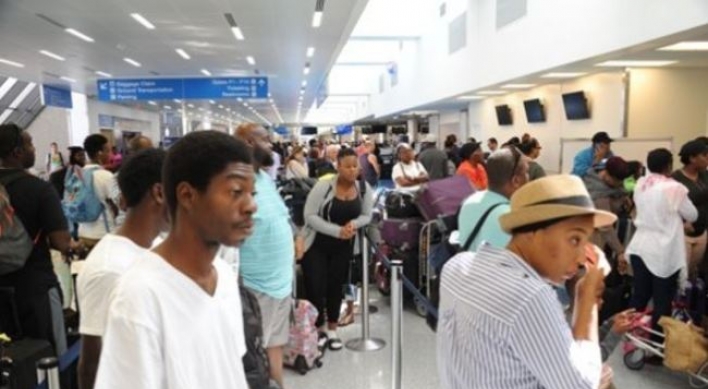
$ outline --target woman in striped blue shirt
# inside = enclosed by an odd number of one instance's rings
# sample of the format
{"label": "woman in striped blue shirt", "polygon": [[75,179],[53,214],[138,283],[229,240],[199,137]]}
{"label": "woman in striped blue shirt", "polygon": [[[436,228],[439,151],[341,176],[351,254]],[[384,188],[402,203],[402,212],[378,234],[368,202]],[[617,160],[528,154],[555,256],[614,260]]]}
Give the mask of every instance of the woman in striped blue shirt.
{"label": "woman in striped blue shirt", "polygon": [[567,324],[562,308],[550,284],[560,285],[574,276],[585,263],[585,248],[595,228],[613,223],[617,217],[609,213],[596,210],[581,180],[568,174],[542,178],[525,185],[511,197],[511,211],[499,218],[502,228],[513,236],[505,250],[482,244],[477,253],[461,253],[447,263],[442,272],[440,314],[438,329],[438,366],[443,387],[450,389],[538,389],[594,389],[600,386],[602,365],[598,336],[598,308],[603,290],[603,276],[601,270],[587,266],[587,273],[577,284],[572,327]]}

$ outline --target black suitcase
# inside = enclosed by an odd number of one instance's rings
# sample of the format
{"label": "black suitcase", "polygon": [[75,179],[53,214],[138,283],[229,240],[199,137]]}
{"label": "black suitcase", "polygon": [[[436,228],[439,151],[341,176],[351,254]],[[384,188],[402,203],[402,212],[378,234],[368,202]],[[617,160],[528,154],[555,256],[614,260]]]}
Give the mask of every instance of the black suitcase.
{"label": "black suitcase", "polygon": [[[43,358],[55,356],[54,351],[50,343],[44,340],[30,339],[22,339],[11,343],[5,348],[4,353],[0,358],[2,361],[2,373],[0,376],[0,388],[17,389],[31,389],[36,387],[37,383],[36,362]],[[3,378],[6,382],[2,382]]]}

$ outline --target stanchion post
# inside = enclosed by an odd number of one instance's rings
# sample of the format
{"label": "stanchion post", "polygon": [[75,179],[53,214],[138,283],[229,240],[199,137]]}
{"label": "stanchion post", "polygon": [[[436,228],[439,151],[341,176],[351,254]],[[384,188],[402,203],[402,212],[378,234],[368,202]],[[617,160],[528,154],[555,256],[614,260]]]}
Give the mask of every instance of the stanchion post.
{"label": "stanchion post", "polygon": [[38,384],[43,383],[46,379],[48,389],[61,389],[59,377],[59,362],[57,358],[53,357],[47,357],[39,360],[36,364],[37,374],[37,378]]}
{"label": "stanchion post", "polygon": [[392,368],[392,389],[401,389],[402,385],[402,324],[403,302],[403,289],[402,274],[403,262],[400,260],[393,260],[391,263],[391,299],[392,321],[392,338],[391,342]]}
{"label": "stanchion post", "polygon": [[362,314],[362,337],[348,341],[346,344],[346,348],[356,351],[375,351],[384,347],[386,342],[381,339],[371,338],[369,324],[369,279],[368,264],[370,252],[369,243],[365,233],[361,233],[360,238],[362,241],[362,288],[362,292],[360,296],[360,307]]}

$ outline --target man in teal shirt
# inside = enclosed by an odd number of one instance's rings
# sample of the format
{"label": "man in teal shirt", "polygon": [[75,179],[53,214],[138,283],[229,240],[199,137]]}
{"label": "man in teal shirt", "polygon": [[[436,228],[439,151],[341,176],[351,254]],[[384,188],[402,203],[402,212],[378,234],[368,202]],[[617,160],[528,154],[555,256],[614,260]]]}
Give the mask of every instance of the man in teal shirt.
{"label": "man in teal shirt", "polygon": [[610,145],[613,141],[606,132],[597,132],[592,138],[592,146],[582,150],[576,154],[571,174],[582,177],[586,175],[589,169],[600,162],[605,158],[609,158],[613,156]]}
{"label": "man in teal shirt", "polygon": [[263,342],[270,364],[270,377],[283,387],[283,347],[287,344],[289,335],[290,314],[292,306],[292,291],[294,260],[296,256],[301,256],[302,245],[294,241],[294,234],[288,209],[278,192],[274,181],[265,170],[274,163],[267,131],[259,125],[248,123],[237,127],[236,136],[250,145],[253,151],[256,174],[254,198],[258,207],[253,217],[254,225],[252,235],[240,246],[239,259],[239,271],[243,283],[257,298],[262,314]]}
{"label": "man in teal shirt", "polygon": [[477,235],[473,240],[467,250],[475,252],[482,242],[487,242],[496,248],[504,248],[512,237],[503,231],[499,223],[499,217],[510,211],[509,199],[514,192],[528,182],[528,160],[520,151],[513,146],[507,146],[491,154],[487,161],[488,181],[489,185],[488,190],[477,192],[466,199],[461,208],[458,221],[459,231],[459,242],[461,246],[465,244],[472,231],[483,216],[490,208],[494,207],[484,221]]}

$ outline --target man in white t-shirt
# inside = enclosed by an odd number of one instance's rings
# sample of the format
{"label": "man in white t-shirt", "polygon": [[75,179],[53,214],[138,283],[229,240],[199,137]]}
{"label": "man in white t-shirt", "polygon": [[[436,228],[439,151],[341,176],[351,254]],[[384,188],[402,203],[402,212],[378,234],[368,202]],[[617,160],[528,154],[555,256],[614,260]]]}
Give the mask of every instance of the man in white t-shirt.
{"label": "man in white t-shirt", "polygon": [[217,257],[220,245],[238,247],[253,231],[253,216],[257,207],[254,200],[254,172],[250,148],[244,143],[224,133],[213,131],[200,131],[188,134],[169,149],[163,168],[163,191],[171,218],[171,230],[164,242],[138,259],[119,281],[112,297],[95,388],[136,389],[248,389],[241,360],[246,351],[242,312],[237,280],[230,266]]}
{"label": "man in white t-shirt", "polygon": [[410,145],[406,143],[402,143],[398,145],[398,150],[399,162],[393,167],[392,174],[392,178],[397,189],[405,188],[407,190],[414,191],[418,189],[421,184],[429,181],[428,173],[422,164],[414,160],[415,155]]}
{"label": "man in white t-shirt", "polygon": [[93,388],[101,351],[101,338],[105,332],[109,306],[109,298],[120,278],[135,261],[152,247],[152,243],[159,233],[167,228],[167,220],[161,184],[161,169],[165,154],[163,150],[154,149],[143,151],[133,155],[122,166],[118,184],[123,201],[127,207],[125,220],[115,233],[106,234],[93,249],[84,264],[77,280],[77,292],[81,311],[79,332],[83,335],[79,365],[79,381],[82,389],[89,389]]}
{"label": "man in white t-shirt", "polygon": [[83,167],[84,176],[88,171],[92,171],[94,192],[104,206],[104,212],[95,222],[89,222],[79,223],[79,237],[82,243],[89,249],[93,248],[103,236],[112,231],[115,227],[115,218],[118,208],[111,198],[114,181],[113,174],[102,166],[109,162],[110,154],[110,146],[107,138],[100,134],[91,134],[84,141],[84,148],[90,162]]}

